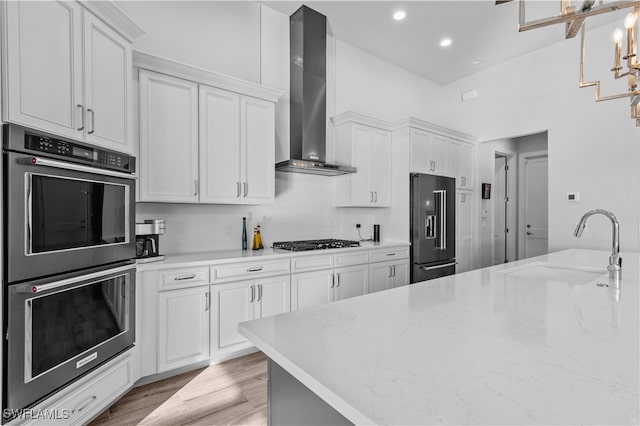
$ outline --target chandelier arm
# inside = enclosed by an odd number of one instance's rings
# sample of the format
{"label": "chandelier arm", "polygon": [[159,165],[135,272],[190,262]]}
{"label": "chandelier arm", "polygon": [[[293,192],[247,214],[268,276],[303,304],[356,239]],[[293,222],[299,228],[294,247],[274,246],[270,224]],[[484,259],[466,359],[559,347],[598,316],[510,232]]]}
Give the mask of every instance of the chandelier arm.
{"label": "chandelier arm", "polygon": [[[519,31],[521,32],[544,27],[561,23],[570,23],[579,19],[583,20],[588,17],[602,14],[617,10],[633,7],[637,7],[640,3],[638,0],[630,1],[616,1],[605,4],[599,4],[586,11],[581,11],[553,17],[544,18],[527,22],[525,15],[525,0],[519,0]],[[571,38],[577,34],[577,28],[573,34],[568,34],[566,38]]]}

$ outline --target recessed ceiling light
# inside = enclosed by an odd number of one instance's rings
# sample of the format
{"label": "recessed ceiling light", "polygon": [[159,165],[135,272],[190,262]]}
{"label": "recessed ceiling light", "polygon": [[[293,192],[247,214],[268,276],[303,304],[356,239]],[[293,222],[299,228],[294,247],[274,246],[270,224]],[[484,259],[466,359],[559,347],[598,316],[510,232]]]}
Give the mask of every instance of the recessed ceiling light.
{"label": "recessed ceiling light", "polygon": [[399,10],[395,12],[394,11],[393,18],[395,20],[401,20],[405,19],[406,15],[406,12],[403,10]]}
{"label": "recessed ceiling light", "polygon": [[471,62],[473,65],[477,65],[483,62],[483,58],[476,58],[471,61]]}
{"label": "recessed ceiling light", "polygon": [[452,40],[449,38],[443,38],[439,43],[441,47],[447,47],[451,45],[452,44]]}

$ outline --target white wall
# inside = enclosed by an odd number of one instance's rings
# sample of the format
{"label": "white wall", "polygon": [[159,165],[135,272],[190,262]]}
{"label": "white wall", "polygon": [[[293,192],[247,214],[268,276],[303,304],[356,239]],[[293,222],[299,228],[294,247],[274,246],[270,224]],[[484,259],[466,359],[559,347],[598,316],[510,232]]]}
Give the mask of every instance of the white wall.
{"label": "white wall", "polygon": [[[606,219],[595,217],[589,221],[588,230],[580,240],[572,236],[572,232],[581,215],[590,209],[601,208],[613,211],[619,218],[621,225],[621,248],[630,251],[639,251],[640,199],[639,195],[640,131],[630,118],[628,103],[623,100],[595,103],[593,88],[579,89],[577,80],[579,68],[579,38],[567,40],[456,82],[444,87],[444,104],[442,110],[449,113],[438,116],[443,123],[486,140],[505,138],[548,130],[549,168],[549,250],[555,251],[571,247],[609,249],[611,242],[610,224]],[[600,53],[609,58],[613,56],[611,39],[612,25],[593,30],[590,39],[598,41],[588,46],[590,53]],[[479,98],[469,103],[460,103],[460,93],[470,89],[478,90]],[[565,201],[565,193],[580,191],[582,198],[578,204]],[[610,68],[610,61],[602,61],[597,64]]]}
{"label": "white wall", "polygon": [[254,82],[260,82],[260,4],[253,2],[197,1],[116,1],[117,6],[121,9],[143,28],[146,34],[135,41],[134,45],[135,49]]}

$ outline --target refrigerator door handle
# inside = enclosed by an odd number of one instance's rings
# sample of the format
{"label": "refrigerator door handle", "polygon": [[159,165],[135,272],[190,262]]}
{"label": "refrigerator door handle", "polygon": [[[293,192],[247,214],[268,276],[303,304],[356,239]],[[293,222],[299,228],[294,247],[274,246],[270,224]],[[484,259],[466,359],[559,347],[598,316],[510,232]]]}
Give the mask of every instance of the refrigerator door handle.
{"label": "refrigerator door handle", "polygon": [[426,267],[428,266],[422,266],[418,265],[421,269],[425,271],[429,271],[443,268],[457,265],[459,263],[454,261],[455,262],[452,262],[440,265],[432,266]]}
{"label": "refrigerator door handle", "polygon": [[446,238],[447,218],[446,220],[447,210],[446,206],[447,190],[438,190],[433,192],[438,199],[438,204],[439,226],[437,234],[436,248],[442,250],[446,250],[447,247],[446,242]]}

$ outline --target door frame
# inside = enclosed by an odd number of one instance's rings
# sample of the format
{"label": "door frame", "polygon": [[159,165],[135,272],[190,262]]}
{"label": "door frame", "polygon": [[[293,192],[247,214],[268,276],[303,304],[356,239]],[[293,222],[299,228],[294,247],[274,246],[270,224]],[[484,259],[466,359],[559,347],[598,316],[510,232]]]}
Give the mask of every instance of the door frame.
{"label": "door frame", "polygon": [[[509,172],[507,180],[507,196],[509,200],[508,212],[507,216],[506,225],[509,230],[509,234],[507,238],[507,249],[509,254],[514,257],[508,260],[511,262],[519,259],[519,250],[517,237],[518,227],[518,210],[519,206],[517,201],[519,188],[517,184],[518,170],[517,153],[512,151],[502,150],[494,150],[494,161],[493,174],[495,178],[495,155],[502,156],[507,158],[507,165],[509,168]],[[493,198],[493,208],[492,235],[496,235],[495,222],[496,211],[498,204],[503,205],[503,203],[499,203],[496,197]],[[495,238],[491,239],[493,258],[495,261]]]}
{"label": "door frame", "polygon": [[[525,179],[524,175],[525,171],[525,161],[530,158],[545,156],[547,157],[547,161],[549,161],[548,148],[547,150],[535,151],[518,154],[518,226],[517,232],[518,250],[518,260],[525,254],[525,241],[524,234],[520,228],[525,222]],[[548,199],[549,189],[547,186],[547,197]]]}

